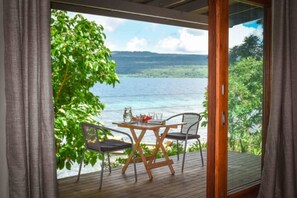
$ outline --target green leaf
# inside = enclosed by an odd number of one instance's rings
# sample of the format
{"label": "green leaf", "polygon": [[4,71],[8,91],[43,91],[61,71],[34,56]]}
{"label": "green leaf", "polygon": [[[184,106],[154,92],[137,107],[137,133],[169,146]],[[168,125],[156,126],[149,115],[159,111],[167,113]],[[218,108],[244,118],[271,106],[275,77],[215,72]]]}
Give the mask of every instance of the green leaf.
{"label": "green leaf", "polygon": [[[105,45],[104,41],[105,37],[102,26],[89,21],[79,14],[69,18],[67,12],[59,10],[52,9],[51,22],[51,47],[52,69],[53,98],[55,117],[55,135],[58,160],[57,161],[57,168],[62,169],[66,166],[67,169],[71,169],[72,163],[78,160],[83,151],[82,147],[84,142],[80,126],[80,122],[87,122],[96,123],[95,117],[103,110],[104,106],[99,99],[99,97],[94,95],[90,90],[97,82],[115,85],[118,81],[118,77],[115,72],[115,63],[111,60],[110,51]],[[85,154],[84,161],[86,164],[90,163],[94,165],[98,159],[98,155],[93,153]]]}
{"label": "green leaf", "polygon": [[66,163],[66,169],[71,170],[71,164],[68,160]]}
{"label": "green leaf", "polygon": [[[262,147],[261,125],[262,123],[262,109],[263,87],[262,83],[263,79],[263,43],[261,39],[256,36],[252,35],[245,38],[244,43],[239,46],[236,46],[230,49],[229,84],[228,89],[228,109],[229,107],[228,115],[229,127],[228,136],[228,148],[235,151],[252,153],[260,156]],[[200,126],[207,126],[208,108],[208,101],[207,90],[204,96],[205,99],[203,103],[204,110],[201,114],[203,118]]]}

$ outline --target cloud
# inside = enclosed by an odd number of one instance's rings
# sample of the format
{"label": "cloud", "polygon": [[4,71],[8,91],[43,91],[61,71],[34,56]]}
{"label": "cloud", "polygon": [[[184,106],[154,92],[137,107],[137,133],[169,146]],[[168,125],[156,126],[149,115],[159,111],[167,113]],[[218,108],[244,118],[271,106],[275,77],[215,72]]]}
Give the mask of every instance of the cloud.
{"label": "cloud", "polygon": [[113,18],[104,17],[100,16],[101,17],[95,17],[95,22],[100,24],[105,28],[103,29],[109,32],[113,32],[120,26],[125,22],[125,19]]}
{"label": "cloud", "polygon": [[255,29],[254,27],[247,27],[242,24],[234,26],[230,29],[229,30],[229,48],[231,48],[235,46],[237,46],[243,43],[245,37],[246,37],[253,34],[254,35],[261,36],[262,39],[263,28],[259,26],[259,27]]}
{"label": "cloud", "polygon": [[[200,30],[187,28],[180,28],[176,33],[163,37],[158,40],[158,38],[151,38],[146,34],[158,34],[160,24],[156,24],[152,23],[146,26],[144,35],[140,37],[126,38],[129,41],[126,43],[118,43],[117,39],[109,39],[108,33],[113,33],[119,31],[126,31],[121,29],[123,28],[128,20],[124,19],[114,18],[95,15],[85,14],[81,14],[86,18],[99,24],[103,25],[106,36],[107,34],[106,45],[112,50],[144,51],[149,51],[161,53],[183,53],[208,54],[208,31],[204,30]],[[245,26],[241,24],[232,27],[229,31],[229,48],[242,44],[244,40],[244,38],[252,34],[254,34],[262,38],[263,38],[263,27],[259,26],[256,28],[252,26]],[[77,13],[68,12],[72,17]]]}
{"label": "cloud", "polygon": [[196,36],[204,36],[206,32],[207,31],[202,30],[192,29],[188,29],[184,28],[183,31],[185,31],[190,34]]}
{"label": "cloud", "polygon": [[[96,24],[101,25],[104,27],[104,31],[109,32],[113,32],[117,30],[126,20],[127,19],[114,18],[102,16],[97,15],[85,14],[79,13],[80,14],[84,16],[84,18],[88,19],[90,21],[94,21]],[[69,16],[73,17],[75,14],[79,14],[78,13],[72,12],[68,12]]]}
{"label": "cloud", "polygon": [[120,50],[116,47],[118,46],[116,45],[110,41],[106,40],[105,42],[105,46],[112,51],[118,51]]}
{"label": "cloud", "polygon": [[[208,32],[203,30],[190,29],[186,28],[181,28],[176,36],[169,36],[158,41],[158,48],[160,48],[155,51],[162,53],[187,53],[208,54]],[[235,26],[229,30],[229,48],[242,44],[244,40],[244,38],[252,34],[259,36],[260,38],[264,37],[262,36],[263,30],[261,26],[256,27],[258,28],[251,27],[247,27],[241,24]]]}
{"label": "cloud", "polygon": [[131,51],[144,51],[146,49],[147,45],[147,41],[143,38],[133,37],[135,38],[133,38],[127,42],[126,46],[126,50]]}
{"label": "cloud", "polygon": [[175,38],[171,36],[169,37],[167,37],[159,41],[158,45],[160,49],[171,51],[175,51],[179,48],[180,42],[181,41],[177,38]]}
{"label": "cloud", "polygon": [[164,51],[168,53],[192,53],[207,54],[208,48],[208,35],[207,31],[184,28],[182,28],[178,31],[178,35],[175,37],[171,36],[161,39],[158,43],[159,50]]}

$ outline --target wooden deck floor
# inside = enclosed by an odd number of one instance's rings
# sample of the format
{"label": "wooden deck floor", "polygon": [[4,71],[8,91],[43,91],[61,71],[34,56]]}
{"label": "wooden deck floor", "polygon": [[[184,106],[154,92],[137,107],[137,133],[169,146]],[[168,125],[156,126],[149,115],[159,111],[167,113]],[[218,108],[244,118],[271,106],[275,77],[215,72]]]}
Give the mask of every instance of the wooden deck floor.
{"label": "wooden deck floor", "polygon": [[[135,184],[134,180],[133,165],[129,166],[125,175],[121,175],[121,169],[117,168],[113,169],[111,174],[106,170],[103,176],[103,183],[102,190],[99,192],[99,185],[100,171],[82,175],[79,182],[75,183],[77,177],[71,177],[60,179],[58,181],[59,195],[63,198],[76,198],[102,197],[111,198],[160,198],[189,197],[202,198],[206,197],[206,152],[203,152],[204,158],[205,166],[201,168],[200,153],[187,153],[184,172],[181,174],[181,164],[182,160],[176,161],[176,157],[171,157],[174,161],[175,175],[171,175],[168,167],[157,168],[152,170],[154,179],[150,182],[149,180],[142,163],[137,164],[138,181]],[[253,181],[258,180],[260,176],[260,165],[261,161],[259,157],[251,155],[239,153],[229,152],[229,172],[228,189],[241,186],[246,183]]]}

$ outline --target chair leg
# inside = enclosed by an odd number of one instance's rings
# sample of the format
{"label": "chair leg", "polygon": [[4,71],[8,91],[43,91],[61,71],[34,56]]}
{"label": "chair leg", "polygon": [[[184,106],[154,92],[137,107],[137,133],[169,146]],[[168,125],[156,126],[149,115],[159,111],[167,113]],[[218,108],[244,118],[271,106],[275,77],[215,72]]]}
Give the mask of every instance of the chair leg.
{"label": "chair leg", "polygon": [[186,139],[185,143],[183,156],[182,167],[181,173],[182,171],[183,173],[184,167],[185,157],[186,153],[187,141]]}
{"label": "chair leg", "polygon": [[76,182],[78,182],[80,178],[80,175],[83,161],[84,157],[85,150],[82,155],[82,156],[79,168],[78,176]]}
{"label": "chair leg", "polygon": [[[154,159],[154,164],[156,161],[156,156]],[[157,139],[155,145],[156,147],[157,145]]]}
{"label": "chair leg", "polygon": [[197,139],[199,144],[200,150],[201,159],[202,163],[202,168],[204,166],[204,162],[203,158],[202,149],[201,143],[199,139]]}
{"label": "chair leg", "polygon": [[179,150],[178,147],[179,149],[179,144],[177,139],[177,159],[179,162]]}
{"label": "chair leg", "polygon": [[110,158],[110,154],[108,153],[107,152],[108,156],[108,161],[109,169],[109,173],[111,173],[111,169]]}
{"label": "chair leg", "polygon": [[[137,182],[137,175],[136,162],[135,163],[136,160],[135,159],[136,157],[134,152],[133,154],[133,160],[134,168],[135,182]],[[133,149],[132,148],[132,150],[133,150]]]}
{"label": "chair leg", "polygon": [[103,178],[104,164],[104,153],[101,154],[103,155],[102,158],[101,170],[100,183],[99,190],[101,190]]}

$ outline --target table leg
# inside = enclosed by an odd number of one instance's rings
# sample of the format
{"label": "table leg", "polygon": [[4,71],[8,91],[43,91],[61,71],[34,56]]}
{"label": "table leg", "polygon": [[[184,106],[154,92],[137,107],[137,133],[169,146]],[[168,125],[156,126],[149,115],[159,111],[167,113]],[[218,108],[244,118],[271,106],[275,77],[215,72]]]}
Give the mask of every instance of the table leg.
{"label": "table leg", "polygon": [[[160,147],[161,149],[163,154],[166,162],[170,161],[170,160],[165,149],[163,145],[163,142],[169,130],[169,127],[166,127],[161,137],[159,135],[159,130],[154,130],[154,134],[155,134],[157,140],[157,144],[155,149],[149,162],[149,164],[152,164],[154,158],[154,156],[155,158],[158,151]],[[168,166],[170,170],[172,175],[176,173],[175,172],[172,165],[170,164],[168,164]]]}
{"label": "table leg", "polygon": [[[133,149],[134,152],[139,151],[140,156],[143,162],[150,180],[152,180],[153,177],[151,171],[147,166],[147,162],[144,154],[140,144],[143,137],[146,131],[145,129],[141,131],[140,135],[138,138],[134,129],[130,128],[131,133],[135,142],[135,145]],[[133,152],[132,151],[128,158],[123,168],[122,169],[122,173],[124,174],[129,164],[130,163],[133,156]]]}
{"label": "table leg", "polygon": [[[149,164],[151,164],[156,156],[158,151],[159,151],[160,145],[159,146],[159,141],[157,138],[156,146],[152,154],[151,155],[149,162]],[[155,133],[156,138],[159,137],[159,128],[158,130],[154,130],[154,135]],[[159,140],[163,142],[163,139]]]}

